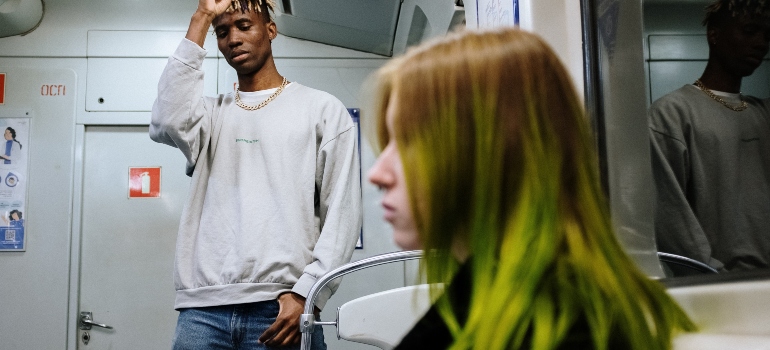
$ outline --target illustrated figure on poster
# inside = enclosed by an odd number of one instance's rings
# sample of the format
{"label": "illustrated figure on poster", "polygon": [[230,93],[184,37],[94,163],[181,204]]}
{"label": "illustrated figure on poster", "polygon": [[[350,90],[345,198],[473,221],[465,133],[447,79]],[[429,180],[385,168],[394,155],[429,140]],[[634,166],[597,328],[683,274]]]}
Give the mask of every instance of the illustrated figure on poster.
{"label": "illustrated figure on poster", "polygon": [[11,187],[15,187],[18,183],[19,182],[18,178],[14,173],[10,172],[6,175],[5,182],[6,186]]}
{"label": "illustrated figure on poster", "polygon": [[0,216],[6,226],[0,228],[0,250],[24,250],[24,221],[22,218],[22,212],[14,209],[8,215],[8,217],[4,216]]}
{"label": "illustrated figure on poster", "polygon": [[22,212],[18,210],[14,209],[9,213],[7,219],[6,217],[2,217],[3,220],[6,226],[22,228],[24,225],[24,220],[22,217]]}
{"label": "illustrated figure on poster", "polygon": [[21,154],[22,146],[20,142],[16,140],[16,131],[11,127],[7,127],[4,133],[4,137],[6,141],[4,147],[0,149],[0,156],[3,160],[1,164],[5,167],[10,167],[15,165],[15,162]]}

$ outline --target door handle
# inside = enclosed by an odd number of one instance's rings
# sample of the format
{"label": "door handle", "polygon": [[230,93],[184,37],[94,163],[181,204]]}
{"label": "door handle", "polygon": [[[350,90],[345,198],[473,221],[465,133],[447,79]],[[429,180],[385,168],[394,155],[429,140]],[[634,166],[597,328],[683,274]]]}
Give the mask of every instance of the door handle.
{"label": "door handle", "polygon": [[79,329],[84,330],[90,330],[94,326],[103,328],[108,329],[113,329],[113,327],[108,325],[94,322],[92,318],[92,313],[87,311],[82,311],[80,315]]}

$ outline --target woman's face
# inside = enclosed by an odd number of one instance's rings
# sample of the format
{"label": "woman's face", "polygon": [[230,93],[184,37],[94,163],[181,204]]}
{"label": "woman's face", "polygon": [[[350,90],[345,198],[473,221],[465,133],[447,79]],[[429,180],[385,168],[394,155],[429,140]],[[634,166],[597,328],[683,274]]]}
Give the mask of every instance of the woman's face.
{"label": "woman's face", "polygon": [[4,133],[4,138],[7,140],[12,140],[13,138],[11,133],[10,130],[6,129]]}
{"label": "woman's face", "polygon": [[369,181],[381,188],[384,192],[382,203],[385,213],[383,218],[393,226],[393,237],[396,244],[403,249],[408,250],[421,249],[422,245],[419,239],[410,204],[405,181],[402,164],[394,136],[393,123],[396,102],[394,93],[386,110],[386,121],[388,132],[391,136],[387,145],[380,155],[368,174]]}
{"label": "woman's face", "polygon": [[12,221],[13,220],[19,220],[19,216],[18,213],[15,212],[11,214]]}

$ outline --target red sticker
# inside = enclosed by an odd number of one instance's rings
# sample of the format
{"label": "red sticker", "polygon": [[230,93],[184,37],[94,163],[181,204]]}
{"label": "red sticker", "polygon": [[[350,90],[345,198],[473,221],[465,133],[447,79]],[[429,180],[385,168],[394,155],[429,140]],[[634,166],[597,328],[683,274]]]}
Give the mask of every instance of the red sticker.
{"label": "red sticker", "polygon": [[0,73],[0,105],[2,105],[4,104],[5,94],[5,87],[6,73]]}
{"label": "red sticker", "polygon": [[129,167],[129,198],[159,198],[161,191],[161,167]]}

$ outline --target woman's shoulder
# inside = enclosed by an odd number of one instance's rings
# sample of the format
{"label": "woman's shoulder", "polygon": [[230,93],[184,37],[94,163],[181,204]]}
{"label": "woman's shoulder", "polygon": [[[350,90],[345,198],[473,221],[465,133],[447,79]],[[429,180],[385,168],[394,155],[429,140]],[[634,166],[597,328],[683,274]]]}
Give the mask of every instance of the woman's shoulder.
{"label": "woman's shoulder", "polygon": [[434,304],[428,311],[406,335],[395,349],[397,350],[426,349],[446,349],[452,344],[453,338],[448,328],[436,309]]}

